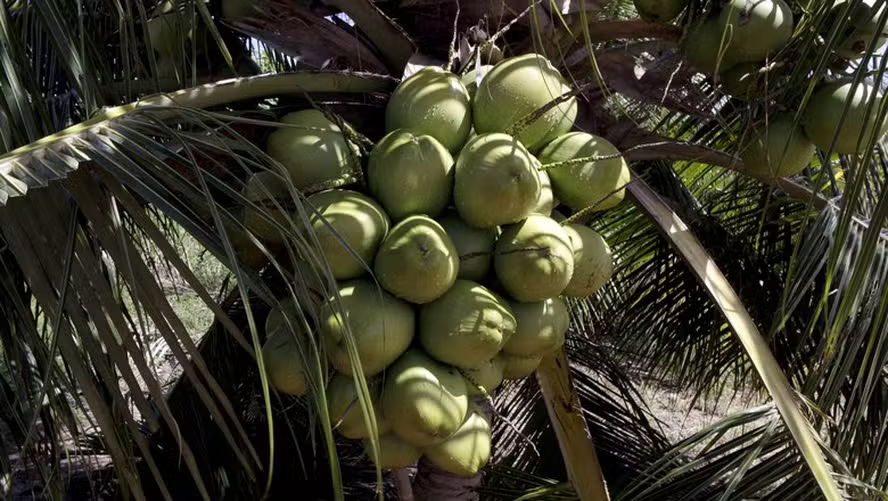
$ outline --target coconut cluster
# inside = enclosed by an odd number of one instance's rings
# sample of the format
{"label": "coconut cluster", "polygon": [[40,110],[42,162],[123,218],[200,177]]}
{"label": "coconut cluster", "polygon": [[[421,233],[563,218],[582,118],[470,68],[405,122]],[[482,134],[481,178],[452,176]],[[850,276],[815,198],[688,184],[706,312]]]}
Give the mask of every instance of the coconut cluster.
{"label": "coconut cluster", "polygon": [[[307,197],[314,236],[338,285],[338,292],[307,313],[291,302],[271,313],[266,324],[268,338],[263,351],[270,381],[279,391],[299,395],[306,391],[302,350],[313,335],[335,372],[325,388],[331,421],[342,436],[368,441],[371,432],[357,399],[356,370],[366,377],[379,438],[379,457],[365,447],[380,468],[399,468],[415,462],[422,455],[440,468],[457,475],[473,475],[488,462],[491,448],[491,421],[481,406],[504,380],[531,376],[545,357],[561,347],[571,320],[565,298],[593,295],[610,277],[615,263],[605,238],[587,226],[568,222],[556,211],[607,210],[622,200],[630,169],[614,146],[601,137],[572,130],[578,107],[561,73],[543,55],[526,54],[474,69],[461,76],[438,67],[425,67],[402,81],[392,93],[385,114],[386,133],[363,158],[342,129],[346,124],[315,109],[290,113],[268,141],[267,151],[287,169],[291,185],[281,185],[282,178],[268,175],[248,182],[247,198],[266,202],[284,196],[291,189],[302,190],[360,171],[363,182],[320,191]],[[287,237],[279,231],[289,215],[283,210],[279,224],[251,213],[244,215],[248,227],[270,243]]]}
{"label": "coconut cluster", "polygon": [[[878,102],[881,97],[872,83],[864,81],[855,84],[852,77],[834,81],[821,83],[798,115],[793,111],[781,111],[769,114],[766,118],[750,122],[740,144],[739,152],[747,173],[766,180],[795,175],[809,165],[817,149],[843,154],[859,153],[874,132],[879,139],[886,132],[885,124],[878,120]],[[735,98],[742,100],[765,95],[778,84],[773,80],[768,81],[770,69],[766,63],[788,45],[793,35],[794,23],[792,11],[784,0],[728,0],[719,9],[689,25],[681,44],[685,59],[698,70],[714,77],[723,90]],[[879,32],[879,20],[884,6],[872,0],[856,1],[851,9],[845,0],[836,0],[830,11],[830,22],[823,25],[827,31],[845,16],[844,30],[834,35],[824,32],[823,37],[835,36],[836,56],[846,59],[858,59],[864,55],[870,42],[880,45],[888,38],[884,32]],[[681,1],[636,0],[637,9],[642,16],[652,20],[665,20],[661,17],[650,17],[649,12],[653,5],[666,13],[680,12]]]}

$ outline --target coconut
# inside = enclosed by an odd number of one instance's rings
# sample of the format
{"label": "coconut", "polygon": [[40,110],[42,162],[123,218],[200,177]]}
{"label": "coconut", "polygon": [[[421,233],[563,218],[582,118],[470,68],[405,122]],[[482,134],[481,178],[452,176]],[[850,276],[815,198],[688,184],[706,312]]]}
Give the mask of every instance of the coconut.
{"label": "coconut", "polygon": [[415,325],[415,316],[411,306],[387,293],[371,281],[359,279],[340,283],[339,301],[333,296],[318,310],[319,327],[328,357],[336,370],[348,375],[353,373],[346,337],[351,334],[356,348],[364,375],[371,376],[382,371],[405,351],[412,341]]}
{"label": "coconut", "polygon": [[[557,69],[543,55],[531,53],[505,59],[495,66],[480,83],[473,100],[473,115],[475,131],[479,134],[508,131],[512,126],[529,119],[534,112],[571,90]],[[532,152],[537,150],[556,137],[571,129],[577,114],[577,105],[575,97],[571,97],[542,114],[539,118],[521,128],[517,138]]]}
{"label": "coconut", "polygon": [[461,218],[472,226],[483,228],[519,221],[531,213],[540,197],[541,186],[532,155],[513,137],[503,133],[491,133],[478,135],[466,145],[457,158],[455,170],[454,202]]}
{"label": "coconut", "polygon": [[258,271],[262,269],[269,261],[268,256],[249,238],[245,232],[238,228],[228,227],[227,235],[236,255],[241,262],[253,270]]}
{"label": "coconut", "polygon": [[667,23],[680,14],[688,4],[688,0],[634,0],[634,4],[639,15],[644,20],[663,23]]}
{"label": "coconut", "polygon": [[[504,363],[503,359],[498,355],[474,367],[460,370],[467,383],[468,392],[470,396],[492,396],[492,392],[502,384]],[[487,394],[482,393],[479,387]]]}
{"label": "coconut", "polygon": [[295,336],[305,336],[302,332],[292,333],[286,330],[275,330],[267,339],[262,348],[262,355],[269,382],[277,391],[288,394],[300,396],[305,394],[306,390],[305,368],[303,355],[297,342]]}
{"label": "coconut", "polygon": [[[277,174],[271,171],[262,171],[254,174],[247,181],[243,194],[246,199],[263,209],[258,210],[245,206],[243,219],[245,227],[258,237],[267,242],[279,244],[284,242],[286,236],[276,225],[280,226],[286,231],[291,227],[285,212],[290,196],[286,181]],[[268,218],[274,219],[272,223]]]}
{"label": "coconut", "polygon": [[537,168],[537,172],[540,179],[541,188],[539,197],[533,210],[533,213],[541,214],[546,216],[550,216],[555,205],[556,205],[556,201],[553,192],[550,176],[543,170]]}
{"label": "coconut", "polygon": [[759,71],[761,68],[761,63],[751,62],[741,63],[726,71],[719,76],[719,81],[723,90],[732,96],[738,99],[745,100],[752,96],[756,95],[756,90],[759,83]]}
{"label": "coconut", "polygon": [[223,0],[221,10],[223,18],[233,20],[248,17],[256,17],[262,13],[256,5],[264,2],[264,0]]}
{"label": "coconut", "polygon": [[539,301],[559,295],[569,282],[574,269],[573,254],[568,236],[562,227],[549,217],[533,214],[525,220],[519,223],[505,227],[496,244],[494,256],[494,265],[497,277],[506,292],[514,299],[525,302]]}
{"label": "coconut", "polygon": [[401,128],[409,130],[418,135],[431,135],[453,154],[459,151],[467,139],[472,123],[471,98],[457,75],[436,66],[429,66],[421,69],[400,83],[392,94],[386,108],[385,121],[386,133]]}
{"label": "coconut", "polygon": [[417,304],[427,303],[439,297],[449,289],[456,279],[459,266],[459,258],[457,250],[452,241],[440,224],[426,216],[415,215],[408,217],[393,227],[380,246],[374,265],[374,272],[380,283],[384,288],[396,296]]}
{"label": "coconut", "polygon": [[499,232],[498,227],[484,228],[476,228],[466,223],[455,212],[448,212],[438,218],[437,222],[443,227],[455,246],[459,257],[459,265],[457,278],[477,281],[481,281],[488,273],[495,243]]}
{"label": "coconut", "polygon": [[483,45],[479,46],[479,55],[482,63],[486,65],[494,65],[502,61],[504,54],[501,48],[492,43],[485,46]]}
{"label": "coconut", "polygon": [[464,280],[457,280],[449,290],[436,300],[422,307],[419,319],[419,341],[426,352],[437,360],[462,368],[470,368],[475,367],[496,355],[515,330],[515,319],[505,301],[487,288],[475,282]]}
{"label": "coconut", "polygon": [[575,224],[568,224],[563,227],[568,236],[573,250],[574,264],[574,273],[563,294],[570,297],[587,297],[594,293],[605,283],[609,280],[613,273],[613,257],[612,252],[606,241],[601,235],[585,225]]}
{"label": "coconut", "polygon": [[299,127],[281,127],[269,135],[266,147],[267,153],[286,168],[295,187],[301,189],[340,178],[358,171],[360,167],[358,148],[348,140],[338,125],[326,117],[319,109],[307,109],[284,115],[279,122]]}
{"label": "coconut", "polygon": [[189,15],[178,11],[173,11],[171,5],[167,4],[163,8],[159,9],[155,13],[164,13],[147,20],[147,30],[151,48],[157,52],[158,59],[171,62],[180,60],[183,54],[183,42],[188,43],[194,36],[194,26]]}
{"label": "coconut", "polygon": [[713,18],[696,23],[689,27],[681,43],[681,48],[686,60],[699,71],[711,75],[728,70],[738,62],[726,51],[731,36],[723,33],[722,27]]}
{"label": "coconut", "polygon": [[[331,422],[342,436],[353,439],[368,438],[371,434],[364,421],[364,414],[359,401],[357,387],[352,376],[337,374],[331,378],[326,387],[326,401]],[[390,430],[391,424],[382,417],[379,408],[379,395],[382,387],[379,379],[367,382],[370,401],[375,418],[378,434],[383,434]]]}
{"label": "coconut", "polygon": [[563,344],[570,320],[567,307],[559,297],[553,297],[541,301],[526,303],[514,301],[508,302],[517,322],[517,327],[514,334],[503,347],[503,352],[513,355],[526,356],[541,355],[559,347]]}
{"label": "coconut", "polygon": [[747,143],[740,153],[746,173],[764,179],[772,179],[794,175],[804,169],[810,162],[816,152],[816,148],[805,136],[801,127],[794,125],[792,113],[778,113],[771,116],[767,124],[760,124],[754,127]]}
{"label": "coconut", "polygon": [[302,332],[306,316],[302,311],[302,309],[293,297],[285,297],[279,301],[279,304],[272,308],[266,318],[265,327],[266,338],[271,338],[278,330],[288,330],[292,332]]}
{"label": "coconut", "polygon": [[310,214],[310,221],[327,262],[335,278],[341,280],[355,278],[365,273],[372,264],[378,247],[389,230],[389,219],[382,207],[372,199],[360,193],[350,190],[334,189],[311,195],[307,200],[318,212]]}
{"label": "coconut", "polygon": [[564,204],[575,210],[581,210],[592,206],[595,211],[606,210],[619,204],[624,198],[625,187],[631,179],[628,165],[617,149],[604,138],[583,132],[571,132],[552,141],[540,154],[539,159],[544,165],[575,160],[587,157],[606,158],[565,165],[545,169],[551,179],[554,195]]}
{"label": "coconut", "polygon": [[520,379],[528,376],[534,373],[539,366],[542,360],[542,355],[531,355],[527,356],[513,355],[505,353],[499,355],[503,362],[503,375],[504,379]]}
{"label": "coconut", "polygon": [[461,81],[467,90],[471,99],[473,99],[480,82],[493,67],[491,64],[476,66],[461,77]]}
{"label": "coconut", "polygon": [[396,469],[406,467],[417,462],[421,456],[421,452],[418,448],[397,436],[393,433],[387,433],[379,436],[378,442],[380,457],[376,458],[373,452],[371,443],[369,439],[365,439],[363,442],[365,452],[380,469]]}
{"label": "coconut", "polygon": [[[802,119],[805,134],[821,150],[837,153],[855,153],[865,146],[871,134],[875,131],[878,139],[885,133],[885,123],[878,123],[878,110],[881,97],[871,83],[859,82],[852,94],[853,80],[845,79],[822,86],[810,97]],[[831,148],[834,135],[837,135],[835,145]],[[848,102],[847,114],[844,110]],[[844,120],[840,123],[844,113]]]}
{"label": "coconut", "polygon": [[763,61],[784,47],[789,41],[793,32],[793,21],[791,9],[783,0],[731,0],[723,6],[716,23],[720,32],[725,30],[730,41],[726,51],[729,59],[738,62],[752,62]]}
{"label": "coconut", "polygon": [[491,450],[491,425],[488,417],[474,405],[465,421],[453,435],[441,443],[425,448],[422,453],[431,463],[445,471],[459,476],[473,476],[489,462]]}
{"label": "coconut", "polygon": [[821,34],[826,38],[830,36],[830,32],[834,26],[842,22],[843,15],[847,20],[843,30],[836,34],[836,53],[845,59],[855,60],[864,56],[872,39],[878,34],[874,49],[882,46],[888,39],[885,29],[879,32],[879,21],[882,15],[885,4],[878,0],[862,0],[854,3],[849,7],[846,0],[836,0],[830,11],[829,22],[823,23],[823,30]]}
{"label": "coconut", "polygon": [[453,158],[444,146],[430,135],[416,135],[404,129],[398,129],[388,134],[376,144],[369,157],[367,169],[367,181],[370,192],[381,204],[393,220],[399,220],[409,215],[424,214],[434,218],[449,204],[453,183]]}
{"label": "coconut", "polygon": [[454,433],[464,421],[469,405],[466,383],[456,368],[435,361],[418,348],[407,350],[387,371],[382,397],[382,407],[384,418],[395,424],[392,431],[406,441],[418,447],[424,447],[443,441]]}

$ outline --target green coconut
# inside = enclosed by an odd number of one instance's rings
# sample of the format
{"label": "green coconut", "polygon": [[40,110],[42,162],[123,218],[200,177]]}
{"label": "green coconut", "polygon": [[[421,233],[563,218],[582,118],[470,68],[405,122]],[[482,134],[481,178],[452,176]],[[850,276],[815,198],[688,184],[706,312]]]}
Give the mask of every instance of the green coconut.
{"label": "green coconut", "polygon": [[504,300],[487,288],[475,282],[464,280],[457,280],[449,290],[436,300],[423,306],[420,312],[419,323],[419,341],[427,353],[439,361],[463,368],[473,368],[495,356],[515,330],[515,318],[512,314],[509,306]]}
{"label": "green coconut", "polygon": [[357,350],[364,376],[371,376],[380,372],[407,350],[413,338],[415,325],[415,316],[411,306],[382,290],[373,281],[358,279],[340,283],[339,300],[331,296],[318,312],[320,330],[327,355],[335,369],[344,374],[353,375],[352,364],[348,350],[347,337],[350,332]]}
{"label": "green coconut", "polygon": [[719,76],[719,81],[723,90],[732,96],[738,99],[744,100],[756,95],[760,82],[760,75],[761,63],[748,62],[746,63],[741,63],[726,71]]}
{"label": "green coconut", "polygon": [[441,443],[423,449],[423,454],[431,463],[445,471],[459,476],[473,476],[489,462],[491,450],[491,426],[489,418],[479,409],[473,405],[465,421],[453,435]]}
{"label": "green coconut", "polygon": [[261,270],[269,261],[268,256],[248,238],[244,232],[232,230],[228,232],[228,236],[234,251],[240,261],[255,271]]}
{"label": "green coconut", "polygon": [[730,0],[723,7],[716,21],[719,31],[726,30],[731,39],[726,51],[729,59],[738,62],[754,62],[763,61],[769,56],[777,52],[787,44],[792,36],[794,26],[791,9],[783,0]]}
{"label": "green coconut", "polygon": [[348,140],[338,125],[326,117],[319,109],[307,109],[284,115],[279,122],[299,127],[280,127],[269,135],[266,147],[267,153],[286,168],[295,187],[301,189],[338,179],[358,171],[360,167],[359,153],[357,147]]}
{"label": "green coconut", "polygon": [[479,46],[479,55],[482,63],[486,65],[494,65],[502,61],[504,54],[501,48],[492,43],[490,44]]}
{"label": "green coconut", "polygon": [[301,311],[303,310],[293,297],[288,296],[279,300],[279,304],[273,308],[266,317],[265,328],[266,337],[269,338],[276,334],[279,330],[287,330],[295,332],[301,332],[307,315]]}
{"label": "green coconut", "polygon": [[578,224],[568,224],[563,227],[568,236],[573,250],[574,264],[574,272],[570,282],[561,294],[571,297],[588,297],[594,293],[609,280],[613,273],[614,264],[612,252],[605,239],[598,233],[587,226]]}
{"label": "green coconut", "polygon": [[409,130],[418,135],[431,135],[453,154],[460,150],[467,138],[472,125],[471,97],[458,76],[437,66],[429,66],[421,69],[401,82],[393,92],[386,108],[385,121],[386,133],[401,128]]}
{"label": "green coconut", "polygon": [[223,18],[234,20],[249,17],[255,17],[260,15],[261,13],[257,5],[264,2],[264,0],[223,0],[221,10]]}
{"label": "green coconut", "polygon": [[626,186],[630,180],[630,173],[628,165],[617,149],[604,138],[583,132],[571,132],[554,140],[540,153],[539,158],[544,165],[578,160],[584,158],[605,158],[598,160],[592,160],[546,168],[551,179],[554,195],[562,203],[575,210],[582,210],[592,206],[595,211],[605,210],[615,206],[623,200]]}
{"label": "green coconut", "polygon": [[816,151],[815,147],[803,132],[801,127],[794,125],[794,118],[792,113],[779,113],[771,116],[767,124],[757,124],[749,135],[749,139],[740,153],[746,173],[765,179],[772,179],[794,175],[803,170],[811,161]]}
{"label": "green coconut", "polygon": [[466,73],[461,77],[461,81],[467,90],[471,99],[473,99],[480,82],[493,67],[491,64],[486,64],[475,67]]}
{"label": "green coconut", "polygon": [[[885,132],[885,123],[878,123],[878,110],[881,96],[871,83],[859,82],[852,94],[853,80],[845,79],[822,86],[810,97],[802,119],[805,134],[821,150],[837,153],[855,153],[865,146],[871,134],[876,133],[878,140]],[[833,138],[837,133],[836,142],[832,147]],[[847,114],[844,112],[848,102]],[[840,123],[844,113],[844,120]]]}
{"label": "green coconut", "polygon": [[[836,53],[842,57],[851,60],[855,60],[864,56],[871,41],[878,34],[874,48],[881,47],[888,39],[888,34],[885,30],[879,31],[879,22],[886,5],[878,0],[862,0],[858,2],[850,2],[846,0],[835,0],[830,12],[829,22],[823,24],[822,34],[825,38],[830,36],[830,32],[834,26],[842,22],[843,17],[847,20],[844,25],[844,29],[836,34]],[[853,3],[849,8],[848,3]]]}
{"label": "green coconut", "polygon": [[667,23],[680,14],[688,4],[688,0],[634,0],[634,4],[639,15],[643,19],[649,21],[663,23]]}
{"label": "green coconut", "polygon": [[541,190],[540,178],[535,169],[535,159],[514,137],[501,133],[480,134],[471,140],[460,153],[456,160],[454,194],[454,203],[461,218],[472,226],[483,228],[520,221],[533,211],[539,199]]}
{"label": "green coconut", "polygon": [[314,194],[307,198],[308,203],[316,209],[318,213],[311,213],[309,218],[323,253],[335,278],[341,280],[360,277],[371,267],[379,245],[389,230],[389,219],[384,210],[377,202],[363,194],[350,190],[334,189]]}
{"label": "green coconut", "polygon": [[509,353],[502,353],[498,356],[503,360],[503,377],[508,380],[519,379],[526,377],[534,373],[539,366],[542,360],[542,354],[525,356],[508,354]]}
{"label": "green coconut", "polygon": [[[352,376],[335,374],[327,384],[325,391],[328,410],[331,422],[342,436],[353,439],[368,438],[371,434],[364,421],[364,414],[359,401],[357,387]],[[383,434],[391,430],[391,424],[382,417],[379,405],[379,395],[381,391],[381,384],[379,379],[367,382],[370,400],[376,423],[378,434]]]}
{"label": "green coconut", "polygon": [[444,146],[430,135],[416,135],[404,129],[398,129],[388,134],[376,144],[369,157],[367,168],[367,181],[370,192],[381,204],[393,220],[399,220],[410,215],[421,214],[435,217],[448,205],[452,191],[454,159]]}
{"label": "green coconut", "polygon": [[[504,360],[498,355],[474,367],[465,369],[461,369],[461,373],[467,382],[468,391],[470,396],[490,396],[494,390],[502,384],[503,378]],[[483,389],[486,394],[482,393],[479,387]]]}
{"label": "green coconut", "polygon": [[304,395],[306,391],[305,367],[302,354],[294,336],[305,334],[300,332],[295,334],[281,329],[274,331],[267,339],[262,348],[262,354],[269,382],[278,392],[299,396]]}
{"label": "green coconut", "polygon": [[573,254],[568,236],[562,227],[549,217],[533,214],[524,221],[505,227],[496,244],[494,256],[494,265],[497,278],[506,292],[514,299],[525,302],[539,301],[559,295],[569,282],[573,273]]}
{"label": "green coconut", "polygon": [[[473,112],[474,126],[477,133],[507,132],[514,125],[530,118],[531,114],[571,90],[557,69],[543,55],[531,53],[505,59],[498,64],[481,80],[473,100]],[[577,103],[574,96],[547,111],[521,129],[516,137],[533,153],[556,137],[570,130],[574,123],[577,113]]]}
{"label": "green coconut", "polygon": [[393,469],[404,468],[417,462],[421,455],[420,449],[404,440],[395,434],[390,432],[379,436],[378,442],[380,458],[376,458],[373,452],[371,443],[369,439],[365,439],[363,442],[365,452],[380,469]]}
{"label": "green coconut", "polygon": [[525,303],[514,301],[509,303],[518,325],[514,334],[503,347],[503,352],[511,355],[530,356],[543,354],[558,348],[563,344],[570,320],[567,305],[557,296],[540,301]]}
{"label": "green coconut", "polygon": [[254,174],[248,179],[243,193],[244,197],[262,209],[262,211],[245,206],[243,219],[245,227],[258,237],[267,242],[279,244],[284,242],[286,236],[275,224],[279,225],[286,231],[291,227],[285,211],[291,198],[286,181],[278,174],[271,171],[262,171]]}
{"label": "green coconut", "polygon": [[706,19],[690,26],[682,40],[681,49],[685,58],[693,67],[702,72],[711,75],[723,72],[733,67],[737,63],[727,49],[730,38],[728,34],[723,32],[723,27],[714,19]]}
{"label": "green coconut", "polygon": [[488,274],[494,247],[499,231],[498,227],[478,228],[471,226],[464,221],[454,212],[447,212],[436,220],[444,229],[453,242],[459,257],[459,266],[457,278],[480,281]]}
{"label": "green coconut", "polygon": [[183,47],[188,47],[182,43],[190,43],[194,36],[194,25],[191,21],[191,17],[183,12],[174,11],[171,4],[165,3],[166,8],[161,8],[154,12],[162,14],[147,20],[147,30],[152,49],[157,53],[158,59],[169,61],[179,61],[183,54]]}
{"label": "green coconut", "polygon": [[541,214],[546,216],[550,216],[554,207],[556,204],[550,177],[546,171],[539,169],[537,171],[540,180],[541,188],[539,197],[533,210],[533,213]]}
{"label": "green coconut", "polygon": [[468,410],[469,402],[465,380],[455,367],[443,364],[431,358],[420,349],[414,348],[409,350],[391,365],[386,374],[382,397],[383,416],[394,424],[392,431],[406,441],[418,447],[423,447],[442,442],[454,433],[464,421]]}
{"label": "green coconut", "polygon": [[381,285],[395,296],[417,304],[427,303],[436,299],[446,292],[456,280],[459,267],[459,255],[452,241],[442,226],[431,218],[423,215],[416,215],[408,217],[393,227],[380,246],[374,264],[374,272]]}

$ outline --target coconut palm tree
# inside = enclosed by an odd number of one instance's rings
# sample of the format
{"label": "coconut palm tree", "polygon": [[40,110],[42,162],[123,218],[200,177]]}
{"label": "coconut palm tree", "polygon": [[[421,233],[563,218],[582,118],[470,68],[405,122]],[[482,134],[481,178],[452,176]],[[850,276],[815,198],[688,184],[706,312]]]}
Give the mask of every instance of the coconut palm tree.
{"label": "coconut palm tree", "polygon": [[[761,127],[783,113],[795,127],[822,81],[842,77],[884,88],[882,34],[887,17],[878,0],[788,2],[794,22],[788,42],[752,70],[751,92],[728,91],[727,76],[707,74],[694,51],[724,47],[732,32],[707,45],[690,34],[700,21],[731,10],[719,2],[693,1],[670,23],[639,20],[634,4],[622,1],[435,0],[5,0],[0,3],[0,309],[2,456],[5,490],[20,489],[24,475],[39,497],[64,499],[74,459],[107,456],[109,467],[93,467],[80,497],[154,499],[331,499],[389,497],[422,499],[874,499],[888,496],[888,374],[888,188],[888,165],[879,129],[858,135],[857,153],[834,153],[837,143],[823,147],[801,172],[778,178],[744,155]],[[544,53],[569,79],[580,108],[575,127],[609,139],[633,168],[625,202],[608,211],[566,214],[604,234],[616,257],[615,277],[591,299],[570,301],[572,324],[564,349],[545,359],[534,377],[509,382],[493,396],[494,454],[483,475],[458,479],[421,462],[416,470],[380,471],[368,459],[361,444],[337,436],[325,402],[323,356],[311,340],[301,345],[309,394],[300,398],[277,393],[268,385],[261,348],[266,314],[288,298],[305,305],[333,293],[335,282],[308,227],[308,193],[361,180],[353,177],[288,193],[269,206],[243,194],[250,174],[281,171],[263,145],[287,111],[315,107],[334,118],[365,154],[384,133],[384,104],[399,81],[423,65],[442,65],[461,73],[489,58],[491,45],[509,54]],[[671,386],[713,406],[744,394],[747,404],[687,436],[668,438],[643,391],[643,380]],[[195,333],[172,306],[164,276],[179,275],[214,318],[208,330]],[[223,291],[213,289],[180,250],[183,233],[231,270]],[[287,237],[279,244],[264,241],[242,223],[249,210]],[[153,348],[160,344],[181,374],[173,380],[158,373]],[[883,96],[872,93],[865,109],[880,123],[888,110]],[[369,406],[366,382],[359,376],[361,408]],[[293,262],[313,264],[308,273]]]}

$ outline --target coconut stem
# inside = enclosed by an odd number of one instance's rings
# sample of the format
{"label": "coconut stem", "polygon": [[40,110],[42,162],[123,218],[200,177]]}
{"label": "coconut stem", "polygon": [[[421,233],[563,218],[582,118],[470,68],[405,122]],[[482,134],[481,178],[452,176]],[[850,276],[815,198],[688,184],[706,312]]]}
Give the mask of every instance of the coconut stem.
{"label": "coconut stem", "polygon": [[603,197],[593,204],[586,207],[577,212],[559,223],[562,227],[576,222],[585,216],[595,211],[598,206],[604,201],[625,188],[632,183],[632,179],[630,181],[609,192]]}
{"label": "coconut stem", "polygon": [[608,160],[623,157],[626,153],[647,148],[653,148],[662,146],[675,144],[677,142],[671,140],[667,141],[661,141],[649,143],[645,143],[633,146],[614,154],[600,156],[596,155],[576,158],[562,161],[543,164],[536,169],[544,171],[554,168],[581,165],[587,163],[592,163],[599,161]]}
{"label": "coconut stem", "polygon": [[413,491],[409,476],[409,471],[405,468],[400,468],[392,471],[392,477],[395,490],[399,501],[414,501]]}

